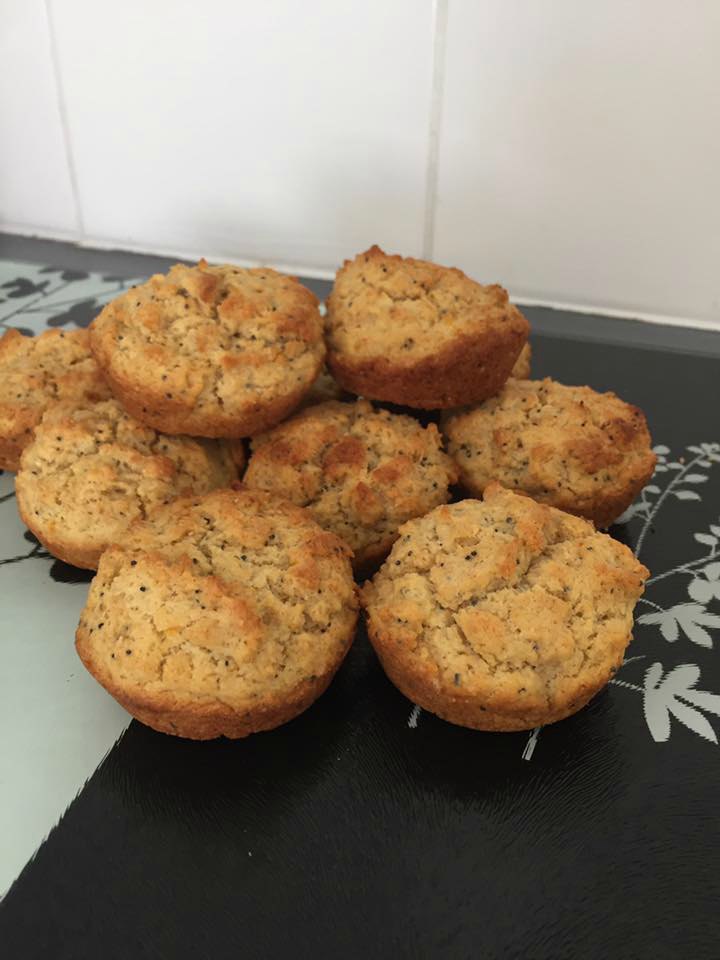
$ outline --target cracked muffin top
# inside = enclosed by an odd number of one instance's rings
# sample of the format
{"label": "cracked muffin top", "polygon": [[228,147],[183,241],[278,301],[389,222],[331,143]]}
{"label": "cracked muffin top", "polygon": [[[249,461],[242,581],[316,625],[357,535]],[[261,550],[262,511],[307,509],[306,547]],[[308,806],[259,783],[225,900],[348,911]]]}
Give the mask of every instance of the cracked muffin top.
{"label": "cracked muffin top", "polygon": [[376,246],[342,265],[327,302],[326,333],[330,370],[342,386],[365,397],[429,409],[446,408],[479,401],[496,392],[510,374],[528,334],[528,323],[500,285],[480,285],[458,269],[445,267],[426,261],[386,254]]}
{"label": "cracked muffin top", "polygon": [[17,470],[21,453],[32,437],[33,430],[49,405],[65,400],[79,402],[101,400],[110,397],[110,391],[90,351],[88,331],[82,330],[49,330],[37,336],[26,336],[15,330],[8,330],[0,339],[0,469]]}
{"label": "cracked muffin top", "polygon": [[599,393],[586,386],[567,386],[548,379],[537,381],[510,379],[500,393],[479,407],[450,416],[442,427],[448,439],[448,449],[460,469],[462,484],[477,497],[492,479],[545,503],[590,519],[602,528],[610,525],[632,502],[653,474],[655,459],[644,414],[612,393]]}
{"label": "cracked muffin top", "polygon": [[200,497],[184,497],[160,508],[133,526],[122,544],[104,553],[77,631],[77,651],[95,677],[137,716],[165,731],[200,738],[221,735],[238,736],[273,725],[298,712],[326,686],[350,646],[357,614],[357,599],[346,545],[332,534],[322,530],[306,511],[263,492],[223,489]]}
{"label": "cracked muffin top", "polygon": [[201,493],[236,482],[245,457],[241,445],[236,442],[204,440],[160,434],[132,419],[114,399],[83,407],[68,403],[56,405],[47,411],[22,457],[16,484],[18,509],[25,523],[52,554],[77,566],[95,569],[102,551],[111,543],[120,542],[131,521],[144,517],[149,509],[184,493]]}
{"label": "cracked muffin top", "polygon": [[448,486],[457,479],[456,467],[442,449],[441,437],[434,423],[424,428],[414,418],[375,408],[364,399],[353,403],[329,402],[310,408],[266,434],[255,437],[244,482],[251,488],[268,490],[310,510],[319,524],[343,538],[354,551],[356,569],[384,556],[394,541],[401,523],[449,500]]}
{"label": "cracked muffin top", "polygon": [[317,298],[296,279],[267,268],[243,269],[229,265],[212,266],[201,260],[197,266],[174,265],[166,275],[156,275],[110,302],[90,326],[91,347],[116,396],[137,419],[161,431],[213,437],[242,437],[272,426],[298,406],[322,368],[325,351]]}
{"label": "cracked muffin top", "polygon": [[424,517],[407,523],[381,570],[361,591],[371,638],[391,678],[415,701],[456,722],[488,729],[523,729],[568,715],[597,691],[620,665],[631,634],[633,609],[648,573],[627,547],[598,532],[586,521],[538,503],[493,484],[486,489],[484,501],[468,500],[437,508]]}

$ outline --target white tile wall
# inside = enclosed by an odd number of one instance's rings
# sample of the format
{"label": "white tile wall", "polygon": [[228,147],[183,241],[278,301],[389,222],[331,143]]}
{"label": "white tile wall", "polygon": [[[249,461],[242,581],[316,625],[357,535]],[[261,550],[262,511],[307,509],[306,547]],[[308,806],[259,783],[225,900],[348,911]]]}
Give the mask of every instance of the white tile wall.
{"label": "white tile wall", "polygon": [[34,228],[41,232],[72,235],[78,228],[60,115],[46,11],[43,0],[0,0],[0,225]]}
{"label": "white tile wall", "polygon": [[720,321],[720,4],[712,0],[605,0],[601,3],[579,3],[575,0],[529,3],[525,0],[450,0],[441,130],[434,255],[441,261],[453,261],[479,278],[500,280],[517,296]]}
{"label": "white tile wall", "polygon": [[235,0],[126,1],[109,5],[92,0],[54,0],[54,18],[85,226],[89,234],[128,243],[324,267],[375,241],[419,253],[423,227],[433,33],[431,0],[365,0],[360,9],[352,0],[313,3],[279,0],[240,4]]}
{"label": "white tile wall", "polygon": [[[567,0],[368,0],[360,6],[350,0],[240,2],[236,0],[132,0],[111,4],[85,0],[47,0],[60,84],[56,87],[44,5],[38,0],[0,0],[0,133],[0,225],[54,234],[78,230],[81,238],[133,248],[264,261],[322,273],[373,241],[404,253],[431,252],[439,261],[458,264],[480,279],[503,281],[517,297],[720,324],[720,5],[716,0],[605,0],[600,5]],[[73,161],[77,187],[74,198],[65,147]],[[58,100],[64,105],[68,136],[64,144]]]}

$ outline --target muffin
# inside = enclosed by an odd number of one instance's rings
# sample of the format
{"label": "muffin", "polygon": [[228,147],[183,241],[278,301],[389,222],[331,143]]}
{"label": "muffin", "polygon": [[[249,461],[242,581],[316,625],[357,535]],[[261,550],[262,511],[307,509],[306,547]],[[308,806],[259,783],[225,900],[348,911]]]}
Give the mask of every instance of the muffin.
{"label": "muffin", "polygon": [[388,552],[403,521],[423,514],[449,499],[448,486],[457,479],[456,467],[442,449],[440,435],[434,423],[424,428],[412,417],[375,409],[365,399],[352,403],[330,402],[308,409],[282,425],[254,439],[244,483],[250,488],[267,490],[309,509],[319,525],[343,538],[353,550],[355,569],[362,572]]}
{"label": "muffin", "polygon": [[631,636],[633,612],[648,573],[627,547],[598,532],[586,521],[491,484],[486,490],[484,501],[468,500],[437,508],[424,517],[407,523],[383,567],[362,591],[370,639],[389,678],[401,692],[423,708],[451,722],[476,729],[500,731],[524,730],[561,720],[582,707],[605,685],[620,665]]}
{"label": "muffin", "polygon": [[63,400],[79,402],[101,400],[110,397],[110,391],[90,352],[88,332],[83,329],[69,331],[49,330],[37,336],[26,336],[11,328],[0,339],[0,469],[17,471],[22,451],[32,438],[33,430],[50,404]]}
{"label": "muffin", "polygon": [[106,306],[90,327],[91,348],[116,397],[136,419],[161,432],[213,437],[240,438],[271,427],[295,409],[313,385],[323,365],[325,350],[317,298],[295,279],[268,269],[242,269],[227,265],[213,267],[202,261],[196,266],[174,265],[167,275],[154,275],[149,281],[122,294]]}
{"label": "muffin", "polygon": [[473,496],[480,496],[491,479],[545,503],[592,520],[600,528],[608,527],[631,503],[653,474],[656,461],[644,414],[612,393],[598,393],[585,386],[568,386],[546,379],[539,381],[509,380],[500,394],[477,408],[450,416],[443,424],[449,451],[459,466],[461,483]]}
{"label": "muffin", "polygon": [[343,388],[364,397],[422,409],[448,408],[480,402],[497,393],[509,376],[528,335],[528,323],[516,307],[509,303],[507,292],[501,286],[481,286],[459,270],[416,259],[387,255],[376,246],[341,267],[327,303],[326,331],[329,369]]}
{"label": "muffin", "polygon": [[159,434],[131,418],[114,399],[79,408],[68,402],[49,408],[36,430],[34,439],[24,451],[16,481],[17,506],[24,523],[53,555],[77,567],[96,569],[101,553],[112,543],[121,542],[131,521],[145,516],[147,511],[183,493],[204,493],[236,482],[245,457],[239,442],[203,440]]}
{"label": "muffin", "polygon": [[341,387],[326,368],[323,368],[313,384],[310,390],[299,406],[299,410],[333,400],[340,401],[349,399],[348,393]]}
{"label": "muffin", "polygon": [[528,341],[523,347],[512,369],[510,376],[519,379],[529,379],[531,368],[531,347]]}
{"label": "muffin", "polygon": [[130,529],[122,544],[104,552],[76,633],[76,648],[87,669],[133,717],[159,731],[195,739],[236,738],[278,726],[305,710],[326,688],[351,645],[357,614],[357,601],[347,545],[318,526],[306,511],[261,492],[221,490],[198,497],[185,497],[155,509]]}

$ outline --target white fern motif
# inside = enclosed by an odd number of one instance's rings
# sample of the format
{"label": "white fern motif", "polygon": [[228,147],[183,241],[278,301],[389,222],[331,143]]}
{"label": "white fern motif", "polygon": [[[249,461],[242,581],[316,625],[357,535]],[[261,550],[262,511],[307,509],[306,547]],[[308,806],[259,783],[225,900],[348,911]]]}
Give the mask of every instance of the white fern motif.
{"label": "white fern motif", "polygon": [[671,731],[671,715],[697,734],[717,745],[717,736],[701,709],[720,717],[720,695],[694,689],[700,677],[700,668],[695,664],[679,665],[663,676],[662,663],[656,662],[646,671],[644,683],[644,715],[652,737],[657,742],[668,741]]}
{"label": "white fern motif", "polygon": [[[713,631],[720,629],[720,615],[707,610],[709,603],[720,599],[720,561],[716,560],[720,538],[720,525],[711,523],[706,531],[694,532],[693,540],[708,549],[706,554],[677,565],[649,578],[647,588],[669,577],[686,577],[684,588],[689,599],[664,608],[646,596],[640,602],[652,609],[636,619],[639,625],[658,627],[661,638],[670,644],[685,639],[705,649],[713,649]],[[692,663],[680,664],[665,674],[663,664],[655,661],[645,674],[643,688],[619,678],[614,681],[617,685],[643,693],[644,715],[650,732],[655,742],[666,742],[671,736],[671,716],[700,736],[717,745],[718,738],[703,711],[720,717],[720,695],[696,689],[701,673],[699,664]],[[672,495],[679,501],[702,500],[701,494],[687,485],[698,487],[707,482],[712,465],[720,462],[720,443],[702,443],[686,447],[693,457],[686,463],[670,459],[670,449],[664,445],[654,448],[658,459],[654,479],[660,474],[673,474],[663,490],[654,483],[647,486],[639,499],[620,520],[639,515],[645,519],[634,552],[638,557],[646,537],[664,502]]]}
{"label": "white fern motif", "polygon": [[680,603],[666,610],[659,608],[658,612],[645,614],[638,618],[638,623],[651,625],[658,624],[663,638],[669,642],[674,642],[678,639],[681,629],[689,640],[703,647],[712,648],[712,638],[706,627],[716,628],[720,627],[720,616],[708,612],[704,604],[700,603]]}
{"label": "white fern motif", "polygon": [[83,326],[111,299],[142,280],[105,276],[101,273],[62,269],[35,264],[4,261],[0,263],[0,333],[19,324],[24,328],[40,333],[48,326],[73,325],[80,319]]}
{"label": "white fern motif", "polygon": [[[637,625],[659,628],[660,638],[669,643],[685,640],[705,649],[713,649],[713,632],[720,629],[720,614],[709,611],[708,604],[720,600],[720,558],[720,524],[710,523],[707,529],[693,533],[694,541],[708,549],[704,555],[684,562],[649,578],[646,588],[671,577],[688,577],[683,586],[688,598],[665,608],[646,596],[639,602],[653,610],[637,617]],[[646,670],[643,687],[617,676],[610,683],[643,695],[644,715],[651,735],[656,742],[667,742],[671,733],[671,716],[707,741],[717,744],[718,738],[703,711],[720,717],[720,695],[696,689],[701,673],[699,665],[692,663],[681,664],[665,673],[662,663],[656,662]],[[658,515],[670,498],[681,501],[702,501],[701,491],[714,464],[720,463],[720,443],[703,443],[685,448],[692,456],[685,462],[684,458],[673,459],[669,448],[664,445],[656,446],[657,463],[653,481],[644,488],[639,498],[616,522],[623,523],[636,518],[644,519],[633,553],[639,557],[647,536],[657,521]],[[523,753],[523,759],[531,759],[540,732],[539,728],[531,732]],[[638,658],[627,659],[623,666]]]}

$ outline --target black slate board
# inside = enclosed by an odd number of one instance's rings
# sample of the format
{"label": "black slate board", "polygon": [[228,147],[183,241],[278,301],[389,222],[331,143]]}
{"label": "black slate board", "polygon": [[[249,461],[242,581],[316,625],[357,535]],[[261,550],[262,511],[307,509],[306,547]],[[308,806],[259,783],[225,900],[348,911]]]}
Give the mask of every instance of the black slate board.
{"label": "black slate board", "polygon": [[[720,614],[720,587],[714,591],[710,524],[720,525],[720,462],[696,445],[720,440],[718,362],[689,353],[600,344],[553,336],[535,338],[534,374],[615,391],[646,410],[655,442],[667,446],[666,463],[685,462],[660,474],[647,511],[663,497],[654,523],[647,526],[641,557],[655,575],[687,563],[690,569],[660,578],[645,594],[650,603],[681,616],[664,613],[665,640],[658,623],[640,623],[619,679],[579,714],[542,732],[529,748],[527,734],[493,735],[463,730],[416,711],[385,679],[363,631],[328,693],[306,714],[279,730],[237,742],[190,743],[157,734],[133,722],[13,887],[0,908],[0,954],[10,958],[266,958],[285,957],[652,958],[719,956],[718,869],[720,754],[712,727],[720,732],[720,663],[711,643],[720,643],[712,618]],[[612,532],[633,546],[646,523],[638,516]],[[663,702],[679,709],[667,732]],[[695,696],[695,706],[672,693],[682,689]],[[657,614],[648,603],[637,614]]]}

